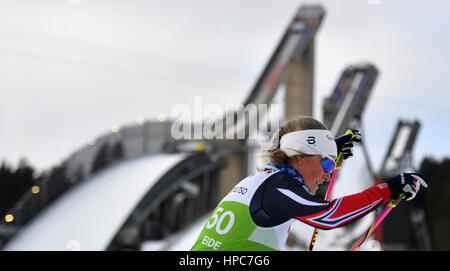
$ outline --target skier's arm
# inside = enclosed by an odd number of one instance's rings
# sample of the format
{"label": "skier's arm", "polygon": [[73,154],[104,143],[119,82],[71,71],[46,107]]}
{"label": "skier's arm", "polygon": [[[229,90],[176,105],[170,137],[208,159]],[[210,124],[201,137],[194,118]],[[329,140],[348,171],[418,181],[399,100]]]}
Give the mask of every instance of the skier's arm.
{"label": "skier's arm", "polygon": [[273,186],[267,187],[263,203],[263,207],[267,213],[274,218],[294,218],[313,226],[323,229],[331,229],[343,226],[355,221],[389,200],[391,196],[389,187],[384,183],[365,190],[359,193],[339,198],[330,202],[322,200],[307,193],[300,184],[293,182],[289,183],[279,182],[273,182]]}
{"label": "skier's arm", "polygon": [[374,186],[359,193],[338,198],[321,208],[309,213],[300,213],[294,218],[311,225],[323,229],[331,229],[343,226],[355,221],[367,214],[376,208],[381,204],[386,203],[390,198],[390,191],[386,184],[379,184],[381,185]]}

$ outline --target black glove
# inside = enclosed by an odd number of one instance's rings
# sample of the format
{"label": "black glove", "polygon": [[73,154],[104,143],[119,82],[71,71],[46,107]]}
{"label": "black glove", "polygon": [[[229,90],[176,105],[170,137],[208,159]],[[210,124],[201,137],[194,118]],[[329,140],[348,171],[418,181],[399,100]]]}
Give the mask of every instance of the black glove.
{"label": "black glove", "polygon": [[408,201],[414,198],[419,190],[421,185],[428,187],[424,177],[420,174],[416,173],[402,173],[386,180],[386,182],[391,192],[391,199],[399,199],[400,195],[404,193]]}
{"label": "black glove", "polygon": [[358,130],[348,130],[345,135],[344,135],[340,137],[335,140],[337,147],[337,154],[342,153],[342,157],[344,160],[348,158],[349,157],[353,156],[352,150],[353,146],[353,142],[361,142],[361,135]]}

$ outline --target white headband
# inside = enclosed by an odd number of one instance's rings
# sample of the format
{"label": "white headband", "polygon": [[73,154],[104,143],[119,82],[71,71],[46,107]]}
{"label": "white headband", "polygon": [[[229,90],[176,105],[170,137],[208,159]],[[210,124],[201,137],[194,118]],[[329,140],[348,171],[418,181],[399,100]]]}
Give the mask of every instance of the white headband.
{"label": "white headband", "polygon": [[319,129],[313,129],[309,130],[305,130],[292,132],[286,134],[281,137],[280,142],[280,150],[284,151],[288,157],[291,157],[299,154],[299,152],[306,154],[311,154],[313,155],[322,153],[331,156],[337,156],[337,147],[332,134],[331,131]]}

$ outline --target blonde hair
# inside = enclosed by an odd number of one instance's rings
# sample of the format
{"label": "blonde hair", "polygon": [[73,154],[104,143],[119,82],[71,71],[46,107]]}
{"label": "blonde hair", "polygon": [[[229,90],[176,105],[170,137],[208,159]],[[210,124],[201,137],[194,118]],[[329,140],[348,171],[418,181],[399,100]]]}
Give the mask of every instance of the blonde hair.
{"label": "blonde hair", "polygon": [[307,116],[297,116],[287,121],[287,122],[279,129],[272,135],[271,142],[272,145],[268,151],[268,156],[272,164],[277,165],[289,162],[290,157],[287,156],[285,152],[279,149],[279,143],[282,136],[288,133],[296,131],[306,130],[313,129],[317,129],[328,130],[326,126],[321,122],[311,117]]}

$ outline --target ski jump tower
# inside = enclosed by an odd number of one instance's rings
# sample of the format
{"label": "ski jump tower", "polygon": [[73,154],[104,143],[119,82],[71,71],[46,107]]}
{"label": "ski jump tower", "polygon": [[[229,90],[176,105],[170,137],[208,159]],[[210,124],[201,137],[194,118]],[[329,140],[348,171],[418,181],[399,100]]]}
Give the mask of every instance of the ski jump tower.
{"label": "ski jump tower", "polygon": [[[296,115],[313,115],[314,46],[315,36],[325,15],[324,9],[320,6],[302,6],[296,13],[290,22],[279,43],[263,71],[259,77],[250,93],[244,102],[244,108],[248,105],[252,104],[258,106],[262,104],[269,104],[281,85],[285,85],[285,107],[284,118],[287,119]],[[248,175],[247,168],[247,162],[248,152],[242,153],[235,153],[229,156],[228,160],[230,166],[223,171],[222,187],[219,195],[224,196],[233,187],[236,182]],[[227,133],[231,132],[235,135],[240,134],[244,128],[246,137],[253,131],[249,131],[249,124],[258,122],[263,117],[256,114],[249,114],[248,116],[242,112],[233,112],[236,125],[228,126],[225,119],[224,124]],[[232,138],[238,138],[236,135]]]}

